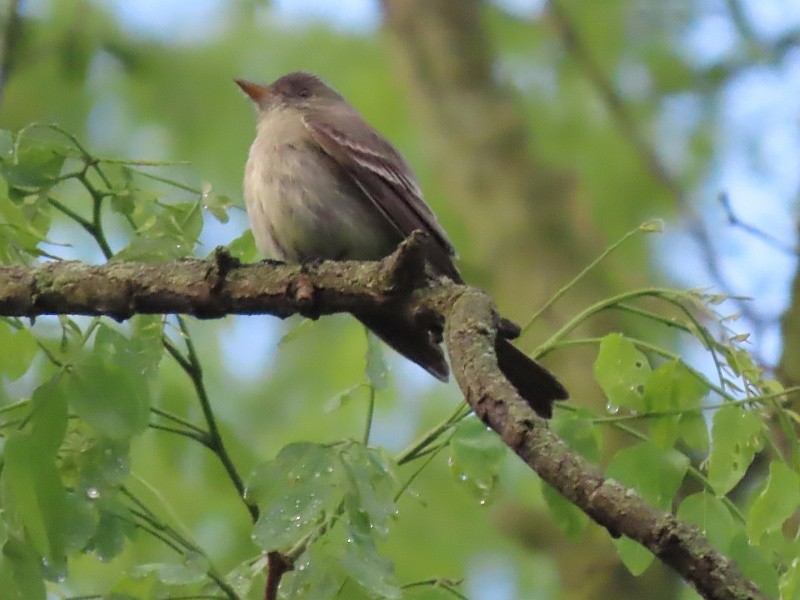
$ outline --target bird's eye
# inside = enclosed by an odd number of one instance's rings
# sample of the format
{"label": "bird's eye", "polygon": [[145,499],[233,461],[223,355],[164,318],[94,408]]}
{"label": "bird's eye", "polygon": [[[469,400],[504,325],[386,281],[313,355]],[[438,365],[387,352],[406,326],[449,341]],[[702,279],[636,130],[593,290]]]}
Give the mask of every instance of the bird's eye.
{"label": "bird's eye", "polygon": [[311,93],[309,88],[305,87],[300,87],[297,92],[297,95],[302,98],[306,98],[310,97]]}

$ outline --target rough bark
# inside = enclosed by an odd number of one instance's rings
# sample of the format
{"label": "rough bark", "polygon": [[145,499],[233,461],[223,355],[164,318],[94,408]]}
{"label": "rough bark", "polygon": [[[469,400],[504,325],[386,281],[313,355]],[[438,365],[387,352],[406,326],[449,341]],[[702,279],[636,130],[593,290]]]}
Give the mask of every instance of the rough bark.
{"label": "rough bark", "polygon": [[240,265],[222,250],[212,262],[192,259],[166,264],[112,263],[96,266],[67,261],[51,262],[36,267],[0,266],[0,315],[30,317],[47,314],[105,315],[121,320],[137,313],[183,313],[208,318],[232,314],[266,313],[284,317],[298,312],[311,317],[350,310],[390,311],[403,301],[428,324],[434,316],[445,321],[445,339],[456,379],[473,409],[524,462],[588,515],[615,535],[627,535],[646,547],[693,585],[707,599],[765,598],[731,560],[716,552],[696,529],[678,521],[673,515],[649,506],[635,492],[605,478],[600,470],[572,451],[549,429],[547,422],[536,415],[499,372],[494,347],[498,318],[490,298],[479,290],[445,280],[426,280],[418,241],[414,235],[392,255],[379,263],[332,262],[303,266],[268,263]]}

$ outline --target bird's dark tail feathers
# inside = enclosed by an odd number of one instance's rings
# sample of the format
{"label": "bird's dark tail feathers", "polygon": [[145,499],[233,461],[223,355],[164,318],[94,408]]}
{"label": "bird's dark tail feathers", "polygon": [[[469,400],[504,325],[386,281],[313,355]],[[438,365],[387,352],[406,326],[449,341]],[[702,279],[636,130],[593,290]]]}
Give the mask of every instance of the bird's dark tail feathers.
{"label": "bird's dark tail feathers", "polygon": [[535,412],[544,418],[549,419],[552,415],[552,406],[554,401],[564,400],[568,398],[568,392],[550,371],[540,364],[530,358],[506,339],[498,337],[495,347],[499,368]]}
{"label": "bird's dark tail feathers", "polygon": [[[556,377],[544,367],[530,358],[504,338],[499,336],[495,346],[499,368],[518,392],[541,417],[549,419],[552,415],[552,406],[554,401],[568,399],[568,393]],[[401,319],[386,319],[384,316],[364,313],[355,315],[364,325],[395,350],[422,367],[439,380],[448,381],[449,369],[440,344],[441,340],[435,333]]]}
{"label": "bird's dark tail feathers", "polygon": [[441,347],[441,335],[437,336],[424,328],[408,322],[402,318],[388,319],[380,315],[359,313],[354,315],[363,324],[392,348],[410,360],[422,367],[432,375],[441,381],[446,382],[449,377],[449,369]]}

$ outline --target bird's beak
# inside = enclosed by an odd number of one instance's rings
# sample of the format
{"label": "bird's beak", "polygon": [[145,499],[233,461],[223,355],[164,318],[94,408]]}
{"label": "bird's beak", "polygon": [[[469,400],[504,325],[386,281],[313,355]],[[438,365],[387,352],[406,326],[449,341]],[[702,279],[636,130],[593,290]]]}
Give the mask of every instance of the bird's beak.
{"label": "bird's beak", "polygon": [[269,86],[264,86],[242,79],[236,78],[234,80],[239,87],[250,97],[252,101],[261,106],[270,93],[270,89]]}

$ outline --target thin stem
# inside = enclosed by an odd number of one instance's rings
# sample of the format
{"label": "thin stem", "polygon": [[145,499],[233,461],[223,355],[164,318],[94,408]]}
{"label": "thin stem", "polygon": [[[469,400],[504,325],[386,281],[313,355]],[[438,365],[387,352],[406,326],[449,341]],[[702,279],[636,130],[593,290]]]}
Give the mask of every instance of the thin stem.
{"label": "thin stem", "polygon": [[94,228],[91,222],[79,215],[57,200],[48,195],[47,199],[48,203],[62,213],[77,223],[93,237],[96,234]]}
{"label": "thin stem", "polygon": [[405,584],[400,587],[403,589],[410,589],[416,587],[432,587],[446,590],[461,600],[467,600],[469,599],[454,588],[462,583],[460,580],[454,580],[434,578]]}
{"label": "thin stem", "polygon": [[[407,490],[413,482],[425,468],[429,465],[442,449],[449,444],[449,440],[445,443],[443,443],[434,449],[429,453],[428,457],[409,477],[400,487],[396,493],[393,500],[397,502]],[[422,454],[416,455],[421,456]]]}
{"label": "thin stem", "polygon": [[[193,342],[184,319],[178,314],[177,321],[186,345],[187,357],[183,357],[171,345],[165,345],[172,356],[173,355],[190,378],[195,389],[208,429],[208,446],[218,457],[237,492],[244,502],[254,523],[258,518],[259,514],[258,507],[245,500],[245,486],[225,446],[213,412],[203,379],[203,371]],[[181,356],[182,360],[178,360],[176,356]]]}
{"label": "thin stem", "polygon": [[435,440],[444,432],[471,412],[471,408],[466,403],[462,401],[451,414],[444,420],[426,432],[421,437],[405,450],[398,455],[395,460],[398,465],[404,464],[412,460],[423,450]]}
{"label": "thin stem", "polygon": [[201,195],[202,191],[174,180],[149,173],[140,169],[130,168],[131,171],[137,174],[150,179],[173,186],[174,187],[196,194]]}
{"label": "thin stem", "polygon": [[373,385],[369,385],[369,394],[367,404],[367,411],[364,435],[363,438],[363,442],[364,446],[369,446],[370,437],[374,413],[376,390]]}
{"label": "thin stem", "polygon": [[207,447],[210,447],[209,437],[204,433],[198,433],[194,431],[155,423],[149,423],[148,427],[152,429],[172,433],[192,439]]}
{"label": "thin stem", "polygon": [[582,270],[571,280],[556,292],[528,321],[522,328],[521,334],[525,334],[538,318],[600,263],[627,240],[638,233],[655,231],[652,221],[640,225],[628,232],[614,243],[610,245],[598,256]]}
{"label": "thin stem", "polygon": [[129,509],[138,520],[131,520],[119,515],[118,516],[155,536],[181,555],[185,555],[183,549],[196,553],[203,557],[208,566],[206,573],[225,594],[229,600],[239,600],[238,594],[233,589],[218,572],[207,555],[199,545],[184,536],[174,528],[159,519],[149,508],[127,489],[123,488],[124,494],[137,505],[138,509]]}
{"label": "thin stem", "polygon": [[207,432],[190,422],[174,414],[157,407],[151,407],[151,412],[166,419],[181,425],[198,433],[205,435]]}
{"label": "thin stem", "polygon": [[107,260],[114,255],[107,240],[102,225],[102,209],[103,195],[92,185],[85,173],[77,178],[84,186],[92,197],[92,222],[93,235],[102,252]]}

